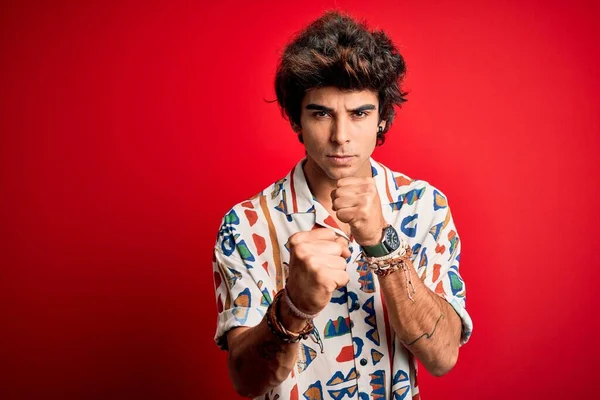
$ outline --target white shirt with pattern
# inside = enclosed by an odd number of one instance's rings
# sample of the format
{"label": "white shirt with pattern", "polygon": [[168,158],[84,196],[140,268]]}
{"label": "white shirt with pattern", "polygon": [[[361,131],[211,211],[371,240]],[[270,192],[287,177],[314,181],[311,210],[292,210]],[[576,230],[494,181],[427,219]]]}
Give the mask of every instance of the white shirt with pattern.
{"label": "white shirt with pattern", "polygon": [[[290,254],[287,242],[292,234],[321,226],[329,228],[350,240],[351,257],[347,267],[350,280],[347,286],[334,292],[331,301],[313,321],[323,343],[323,354],[318,344],[308,339],[301,342],[296,367],[283,383],[258,399],[297,399],[419,399],[416,360],[395,336],[388,318],[378,280],[362,261],[359,244],[342,232],[323,206],[315,200],[309,189],[303,172],[302,159],[286,177],[276,182],[251,199],[235,205],[223,219],[214,250],[213,264],[218,314],[215,340],[221,348],[226,349],[226,334],[230,329],[241,326],[251,327],[260,323],[274,295],[284,287]],[[413,180],[371,159],[372,171],[381,201],[384,218],[395,227],[401,240],[411,246],[413,264],[426,286],[449,302],[462,320],[461,346],[469,339],[473,324],[465,308],[465,285],[459,273],[460,243],[445,196],[425,181]]]}

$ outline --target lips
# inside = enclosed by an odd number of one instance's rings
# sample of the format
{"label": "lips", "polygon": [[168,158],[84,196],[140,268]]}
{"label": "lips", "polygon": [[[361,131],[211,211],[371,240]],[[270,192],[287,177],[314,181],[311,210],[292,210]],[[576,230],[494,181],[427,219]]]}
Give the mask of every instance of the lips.
{"label": "lips", "polygon": [[344,165],[349,164],[351,163],[354,156],[350,155],[328,155],[327,157],[336,164],[340,165]]}

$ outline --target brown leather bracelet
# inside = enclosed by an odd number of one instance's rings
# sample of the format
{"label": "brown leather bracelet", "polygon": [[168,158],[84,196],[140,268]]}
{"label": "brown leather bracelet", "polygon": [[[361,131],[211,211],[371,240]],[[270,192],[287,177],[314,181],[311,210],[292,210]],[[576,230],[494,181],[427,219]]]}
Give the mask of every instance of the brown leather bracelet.
{"label": "brown leather bracelet", "polygon": [[306,326],[299,332],[293,332],[289,331],[279,322],[278,307],[281,296],[284,295],[284,290],[280,290],[273,299],[267,310],[266,317],[268,326],[271,332],[279,339],[286,343],[295,343],[301,341],[299,340],[307,339],[314,329],[314,325],[311,319],[306,321]]}

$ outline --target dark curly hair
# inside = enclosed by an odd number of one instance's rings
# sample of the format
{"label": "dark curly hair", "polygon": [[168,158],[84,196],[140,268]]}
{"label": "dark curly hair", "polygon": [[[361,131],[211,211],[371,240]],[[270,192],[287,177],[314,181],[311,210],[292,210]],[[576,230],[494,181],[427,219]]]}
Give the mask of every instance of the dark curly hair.
{"label": "dark curly hair", "polygon": [[400,87],[406,72],[406,66],[403,58],[388,36],[381,30],[370,31],[365,22],[357,22],[349,16],[335,11],[329,11],[302,30],[285,48],[278,65],[274,85],[278,103],[283,116],[288,118],[293,128],[300,128],[301,102],[306,92],[311,89],[328,86],[349,90],[371,90],[378,93],[380,121],[386,120],[385,129],[377,136],[377,144],[382,145],[395,115],[394,105],[400,106],[406,99],[406,94]]}

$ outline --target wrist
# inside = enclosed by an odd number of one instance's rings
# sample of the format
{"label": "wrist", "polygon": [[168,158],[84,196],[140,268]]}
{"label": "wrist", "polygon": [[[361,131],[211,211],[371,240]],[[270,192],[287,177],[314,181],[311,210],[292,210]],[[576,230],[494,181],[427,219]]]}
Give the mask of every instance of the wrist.
{"label": "wrist", "polygon": [[368,247],[375,246],[381,243],[382,237],[382,235],[378,236],[380,237],[364,240],[363,240],[357,243],[363,247]]}
{"label": "wrist", "polygon": [[314,319],[318,316],[318,312],[316,313],[308,313],[301,310],[296,306],[290,297],[288,289],[284,289],[284,295],[282,296],[288,308],[293,315],[301,319],[310,320]]}
{"label": "wrist", "polygon": [[[306,290],[302,288],[302,285],[295,285],[298,281],[294,279],[288,279],[284,288],[284,293],[281,300],[281,303],[285,303],[285,308],[287,313],[295,314],[296,317],[304,320],[313,318],[320,312],[321,309],[315,310],[306,304],[306,300],[304,294]],[[294,312],[294,307],[297,312]]]}
{"label": "wrist", "polygon": [[[295,332],[299,331],[306,326],[307,320],[298,316],[293,313],[290,307],[284,299],[281,300],[278,305],[279,317],[283,325],[287,330]],[[287,296],[284,293],[283,296]]]}
{"label": "wrist", "polygon": [[393,226],[388,224],[382,229],[380,241],[378,243],[369,245],[370,244],[361,244],[362,250],[365,255],[369,257],[377,257],[386,256],[396,251],[400,247],[401,243],[400,237],[397,232]]}
{"label": "wrist", "polygon": [[[286,343],[296,343],[301,340],[306,339],[314,331],[314,326],[311,320],[303,320],[303,327],[300,329],[295,328],[291,329],[287,327],[283,324],[283,319],[281,313],[281,297],[285,294],[285,290],[280,290],[275,296],[267,309],[266,318],[267,325],[272,334],[279,339]],[[290,313],[287,314],[289,317]]]}
{"label": "wrist", "polygon": [[365,239],[358,242],[362,247],[366,246],[368,247],[377,245],[381,243],[383,239],[383,231],[389,224],[384,220],[383,219],[378,228],[374,234],[370,237]]}

